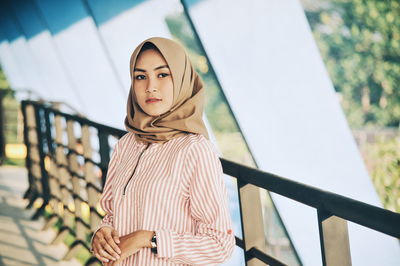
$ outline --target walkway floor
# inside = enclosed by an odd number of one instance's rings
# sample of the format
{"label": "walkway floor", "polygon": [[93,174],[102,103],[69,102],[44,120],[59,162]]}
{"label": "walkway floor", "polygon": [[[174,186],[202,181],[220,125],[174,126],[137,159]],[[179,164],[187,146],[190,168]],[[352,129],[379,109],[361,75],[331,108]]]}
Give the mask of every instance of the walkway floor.
{"label": "walkway floor", "polygon": [[25,168],[9,166],[2,166],[0,169],[0,265],[16,265],[20,266],[31,265],[41,265],[70,266],[81,265],[77,260],[65,261],[61,262],[59,261],[67,251],[67,247],[62,243],[55,245],[49,245],[56,234],[52,228],[45,231],[41,230],[44,225],[44,219],[42,218],[36,221],[29,220],[35,210],[26,210],[27,200],[21,199],[28,186],[27,172]]}

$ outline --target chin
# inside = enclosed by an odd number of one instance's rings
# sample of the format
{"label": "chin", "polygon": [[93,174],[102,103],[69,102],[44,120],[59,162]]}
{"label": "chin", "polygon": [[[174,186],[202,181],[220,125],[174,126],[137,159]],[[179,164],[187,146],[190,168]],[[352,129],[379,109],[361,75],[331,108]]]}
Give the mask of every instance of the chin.
{"label": "chin", "polygon": [[156,117],[160,115],[161,114],[148,114],[151,116]]}
{"label": "chin", "polygon": [[150,116],[154,116],[155,117],[161,115],[161,113],[157,112],[145,112]]}
{"label": "chin", "polygon": [[[143,111],[150,116],[155,116],[153,117],[159,116],[167,112],[168,110],[165,111],[159,108],[142,108]],[[152,109],[150,110],[147,109]]]}

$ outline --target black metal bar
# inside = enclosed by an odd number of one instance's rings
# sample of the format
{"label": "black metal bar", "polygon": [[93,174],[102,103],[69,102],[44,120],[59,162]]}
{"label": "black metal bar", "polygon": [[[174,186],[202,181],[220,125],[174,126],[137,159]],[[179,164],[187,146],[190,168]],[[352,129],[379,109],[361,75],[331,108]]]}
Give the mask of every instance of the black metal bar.
{"label": "black metal bar", "polygon": [[50,121],[50,111],[46,109],[44,109],[44,117],[46,130],[45,134],[47,143],[47,147],[49,151],[49,153],[53,156],[55,156],[54,141],[52,137],[51,126],[52,125]]}
{"label": "black metal bar", "polygon": [[108,139],[109,135],[108,133],[103,131],[99,131],[98,134],[99,143],[100,163],[100,168],[102,172],[102,187],[104,187],[106,180],[107,170],[110,159],[110,149]]}
{"label": "black metal bar", "polygon": [[50,191],[47,172],[45,168],[45,158],[44,145],[42,135],[43,121],[41,117],[41,110],[40,105],[36,105],[34,108],[36,127],[37,138],[38,144],[38,148],[40,160],[41,179],[42,189],[40,197],[41,196],[43,200],[43,201],[41,206],[32,217],[33,221],[39,218],[39,216],[43,214],[44,210],[44,209],[49,202],[50,198]]}
{"label": "black metal bar", "polygon": [[98,123],[83,117],[62,112],[49,106],[46,106],[42,103],[41,103],[34,101],[27,100],[26,102],[35,106],[39,105],[57,115],[63,116],[67,119],[71,119],[82,124],[83,125],[94,127],[101,131],[109,133],[110,135],[114,135],[117,137],[121,137],[126,134],[126,131],[115,128]]}
{"label": "black metal bar", "polygon": [[271,266],[285,266],[287,265],[283,263],[275,258],[264,253],[258,249],[254,247],[252,248],[246,252],[246,258],[249,260],[256,258],[267,264]]}
{"label": "black metal bar", "polygon": [[381,208],[377,207],[349,198],[313,187],[272,174],[268,173],[224,159],[220,159],[225,173],[234,177],[237,177],[245,182],[249,183],[268,190],[304,204],[326,212],[331,215],[335,215],[347,220],[395,237],[400,239],[400,214]]}
{"label": "black metal bar", "polygon": [[102,191],[102,190],[95,186],[95,185],[91,183],[87,183],[86,188],[92,187],[93,188],[98,192],[101,193]]}
{"label": "black metal bar", "polygon": [[237,246],[243,249],[245,248],[244,245],[244,241],[236,236],[235,237],[235,241]]}
{"label": "black metal bar", "polygon": [[328,215],[322,210],[317,210],[318,221],[319,235],[320,239],[321,257],[323,265],[324,266],[326,266],[326,258],[325,253],[324,238],[322,222],[330,215]]}
{"label": "black metal bar", "polygon": [[239,206],[240,220],[241,224],[242,238],[243,238],[242,243],[244,252],[245,260],[245,265],[247,266],[248,263],[246,262],[249,260],[247,256],[246,250],[247,250],[246,246],[245,235],[244,225],[243,218],[243,211],[241,201],[241,196],[240,189],[245,185],[241,180],[237,180],[237,187]]}
{"label": "black metal bar", "polygon": [[102,218],[102,214],[101,216],[100,214],[95,208],[91,206],[90,209],[90,213],[94,213],[95,214],[100,218]]}

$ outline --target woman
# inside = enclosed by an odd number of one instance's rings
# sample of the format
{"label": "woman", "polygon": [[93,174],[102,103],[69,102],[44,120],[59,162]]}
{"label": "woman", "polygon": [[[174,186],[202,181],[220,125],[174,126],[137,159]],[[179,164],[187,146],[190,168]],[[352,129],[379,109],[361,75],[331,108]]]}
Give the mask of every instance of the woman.
{"label": "woman", "polygon": [[236,244],[227,202],[227,191],[222,177],[223,173],[217,152],[208,138],[208,134],[202,119],[204,99],[204,90],[202,81],[193,68],[183,47],[174,41],[165,38],[155,37],[143,41],[135,50],[130,59],[131,89],[128,99],[125,125],[128,132],[117,142],[109,164],[106,183],[100,199],[100,204],[106,214],[95,233],[92,242],[92,249],[96,257],[107,265],[212,265],[225,262],[231,255]]}

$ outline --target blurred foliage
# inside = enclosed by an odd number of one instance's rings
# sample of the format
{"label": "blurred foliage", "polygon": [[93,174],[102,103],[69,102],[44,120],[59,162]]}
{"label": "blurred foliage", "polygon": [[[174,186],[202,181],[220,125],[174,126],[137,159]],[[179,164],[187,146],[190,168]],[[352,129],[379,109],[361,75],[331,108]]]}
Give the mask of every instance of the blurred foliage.
{"label": "blurred foliage", "polygon": [[[314,36],[336,90],[340,96],[342,106],[351,128],[380,128],[389,127],[400,128],[400,2],[396,0],[319,0],[302,0],[303,5]],[[395,211],[400,212],[400,141],[398,136],[397,138],[378,138],[378,141],[372,141],[360,146],[365,161],[374,184],[385,208]]]}
{"label": "blurred foliage", "polygon": [[9,84],[1,67],[0,65],[0,89],[3,90],[9,90],[10,88]]}
{"label": "blurred foliage", "polygon": [[4,130],[5,138],[6,143],[23,143],[23,135],[22,128],[23,126],[22,115],[20,112],[20,106],[18,101],[13,97],[11,93],[4,97],[3,102],[3,116],[5,123],[3,130]]}
{"label": "blurred foliage", "polygon": [[22,167],[25,167],[26,163],[25,165],[25,160],[21,159],[14,159],[8,158],[4,158],[3,162],[2,160],[2,165],[10,165]]}
{"label": "blurred foliage", "polygon": [[334,84],[335,90],[341,94],[342,106],[346,114],[351,127],[356,128],[364,126],[399,127],[400,121],[400,0],[322,0],[318,1],[302,0],[308,20],[330,76]]}
{"label": "blurred foliage", "polygon": [[386,208],[400,213],[400,135],[395,138],[386,139],[384,138],[379,138],[376,142],[364,144],[362,151],[370,172],[372,175],[373,182],[377,190],[378,194]]}

